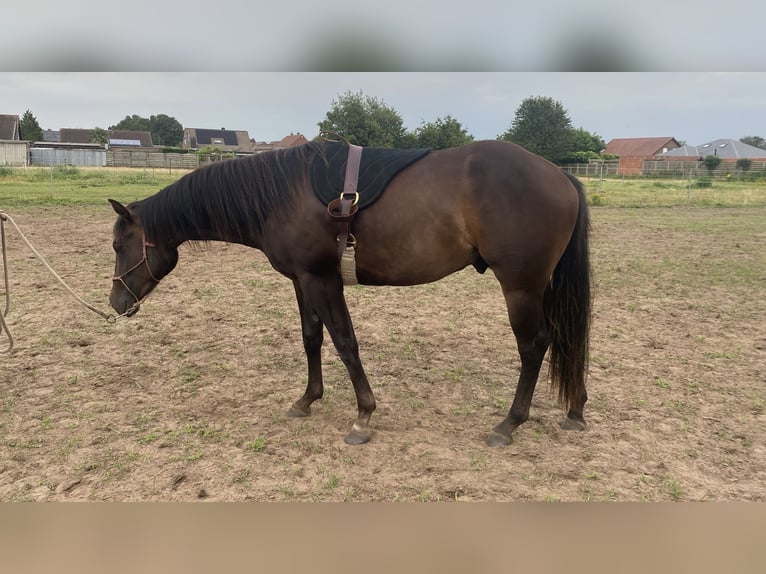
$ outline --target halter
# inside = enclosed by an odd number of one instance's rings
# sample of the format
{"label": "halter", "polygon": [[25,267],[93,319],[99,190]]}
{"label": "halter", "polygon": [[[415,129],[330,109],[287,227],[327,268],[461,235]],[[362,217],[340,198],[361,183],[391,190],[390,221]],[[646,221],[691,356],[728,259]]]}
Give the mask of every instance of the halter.
{"label": "halter", "polygon": [[112,279],[112,281],[119,281],[126,290],[135,299],[135,303],[124,313],[120,316],[126,315],[131,311],[139,306],[143,300],[138,297],[128,286],[124,280],[127,275],[138,268],[143,264],[145,264],[150,277],[155,283],[159,283],[161,281],[156,278],[152,271],[148,261],[147,251],[147,247],[156,247],[156,245],[147,241],[146,238],[145,230],[142,229],[142,259],[128,270],[119,275],[115,275]]}

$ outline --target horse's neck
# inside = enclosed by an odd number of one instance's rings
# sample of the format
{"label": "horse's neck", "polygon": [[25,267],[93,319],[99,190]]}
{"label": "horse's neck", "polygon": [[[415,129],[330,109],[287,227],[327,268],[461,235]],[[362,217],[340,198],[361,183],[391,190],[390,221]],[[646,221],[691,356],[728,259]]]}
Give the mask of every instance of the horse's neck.
{"label": "horse's neck", "polygon": [[[178,245],[188,241],[195,242],[217,241],[242,244],[252,247],[261,248],[261,232],[258,225],[253,222],[248,222],[233,212],[228,216],[205,209],[205,205],[187,205],[186,210],[168,217],[165,228],[171,234],[170,241]],[[183,224],[179,225],[180,220]]]}

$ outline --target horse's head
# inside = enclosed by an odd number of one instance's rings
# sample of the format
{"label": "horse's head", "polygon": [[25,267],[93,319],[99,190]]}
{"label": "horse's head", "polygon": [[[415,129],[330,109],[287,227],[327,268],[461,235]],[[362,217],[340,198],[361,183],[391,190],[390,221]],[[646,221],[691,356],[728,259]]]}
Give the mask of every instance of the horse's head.
{"label": "horse's head", "polygon": [[154,244],[148,241],[138,213],[134,210],[110,198],[110,203],[119,217],[113,227],[113,246],[116,256],[113,283],[109,299],[111,306],[122,315],[131,316],[137,312],[143,299],[150,293],[163,277],[172,271],[178,261],[178,252],[176,248]]}

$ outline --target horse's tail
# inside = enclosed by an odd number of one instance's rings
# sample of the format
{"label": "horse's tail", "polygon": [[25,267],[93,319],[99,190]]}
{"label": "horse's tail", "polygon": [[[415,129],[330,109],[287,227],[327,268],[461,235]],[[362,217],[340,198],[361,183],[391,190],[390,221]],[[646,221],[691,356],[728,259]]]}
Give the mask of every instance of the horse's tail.
{"label": "horse's tail", "polygon": [[554,271],[546,296],[545,307],[550,326],[551,340],[549,359],[551,386],[558,389],[559,399],[566,408],[580,409],[585,397],[585,384],[587,376],[591,311],[591,269],[589,255],[589,242],[590,220],[587,203],[581,181],[564,171],[577,190],[579,201],[579,210],[576,224],[569,242]]}

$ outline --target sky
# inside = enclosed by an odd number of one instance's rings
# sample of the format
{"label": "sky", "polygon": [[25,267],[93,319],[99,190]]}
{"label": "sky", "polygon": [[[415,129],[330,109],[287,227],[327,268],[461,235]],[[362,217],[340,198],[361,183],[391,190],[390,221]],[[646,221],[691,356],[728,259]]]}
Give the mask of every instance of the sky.
{"label": "sky", "polygon": [[302,133],[310,139],[318,134],[318,125],[341,94],[360,91],[381,100],[400,114],[406,129],[414,130],[421,124],[451,115],[476,139],[493,139],[508,129],[521,102],[529,96],[548,96],[562,103],[573,123],[608,140],[626,137],[674,137],[694,146],[720,138],[740,138],[747,135],[766,137],[766,72],[638,72],[626,73],[500,72],[127,72],[0,72],[0,114],[22,114],[29,108],[43,129],[108,127],[133,114],[145,117],[162,113],[176,118],[184,127],[245,130],[257,141],[274,141],[292,133]]}

